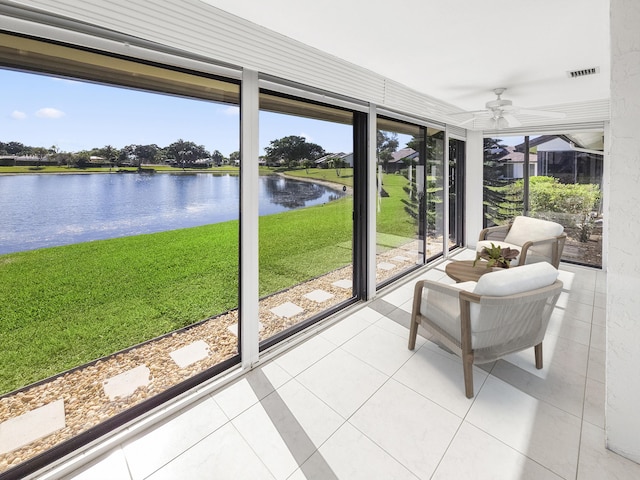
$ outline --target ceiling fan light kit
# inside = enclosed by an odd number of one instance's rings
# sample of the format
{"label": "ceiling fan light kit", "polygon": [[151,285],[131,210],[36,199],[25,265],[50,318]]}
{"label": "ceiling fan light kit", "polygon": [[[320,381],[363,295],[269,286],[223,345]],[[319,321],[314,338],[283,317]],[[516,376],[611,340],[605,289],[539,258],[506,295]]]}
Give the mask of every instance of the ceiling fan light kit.
{"label": "ceiling fan light kit", "polygon": [[502,116],[501,116],[495,119],[495,126],[497,129],[501,129],[506,128],[509,126],[509,122]]}
{"label": "ceiling fan light kit", "polygon": [[537,110],[525,109],[514,107],[512,101],[501,97],[507,89],[503,87],[492,89],[497,98],[486,102],[485,106],[485,110],[461,112],[452,115],[467,114],[471,114],[472,117],[459,123],[462,126],[475,120],[477,116],[483,115],[488,116],[493,128],[500,129],[511,127],[518,127],[523,124],[515,116],[521,114],[532,115],[560,119],[565,117],[566,113]]}

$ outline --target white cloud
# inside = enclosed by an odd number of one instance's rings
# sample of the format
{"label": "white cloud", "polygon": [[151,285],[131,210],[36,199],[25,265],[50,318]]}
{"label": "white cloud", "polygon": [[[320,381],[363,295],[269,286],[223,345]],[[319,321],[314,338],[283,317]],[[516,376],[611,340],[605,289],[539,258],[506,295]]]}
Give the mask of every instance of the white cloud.
{"label": "white cloud", "polygon": [[63,117],[65,113],[57,109],[49,107],[39,109],[36,113],[36,116],[40,118],[48,118],[55,119]]}
{"label": "white cloud", "polygon": [[58,82],[70,84],[81,84],[84,82],[69,79],[65,78],[52,77],[51,79],[55,82]]}
{"label": "white cloud", "polygon": [[11,118],[15,119],[16,120],[23,120],[27,118],[27,114],[24,112],[16,110],[14,110],[11,114]]}
{"label": "white cloud", "polygon": [[223,109],[222,108],[222,113],[226,115],[233,116],[238,116],[239,114],[239,107],[233,106],[229,106]]}

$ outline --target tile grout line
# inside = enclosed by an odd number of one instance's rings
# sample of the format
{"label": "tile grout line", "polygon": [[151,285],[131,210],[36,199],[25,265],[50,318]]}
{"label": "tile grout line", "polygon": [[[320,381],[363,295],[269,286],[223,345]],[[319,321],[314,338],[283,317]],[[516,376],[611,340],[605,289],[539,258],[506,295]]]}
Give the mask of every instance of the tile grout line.
{"label": "tile grout line", "polygon": [[[260,375],[262,381],[265,382],[273,387],[273,391],[258,402],[262,405],[269,418],[294,459],[298,468],[290,473],[289,476],[294,474],[297,469],[301,470],[310,458],[317,454],[325,467],[323,473],[332,472],[333,478],[328,476],[327,480],[338,480],[338,477],[319,451],[319,447],[315,445],[302,426],[297,420],[280,395],[278,391],[268,379],[261,370],[256,370],[256,375]],[[294,425],[296,430],[303,439],[303,442],[313,447],[310,454],[303,459],[301,453],[293,450],[299,449],[300,443],[300,438],[289,438],[285,433],[285,427],[277,419],[274,409],[265,408],[264,402],[268,397],[272,397],[279,404],[276,408],[279,413],[286,412],[287,418]],[[245,438],[245,441],[264,465],[264,462],[261,456],[252,448],[250,443]],[[248,383],[256,394],[255,378],[253,382],[248,377]],[[265,463],[265,467],[276,478],[277,478],[273,471]],[[238,432],[244,440],[244,437],[238,429]]]}
{"label": "tile grout line", "polygon": [[589,365],[591,360],[591,353],[593,333],[593,316],[595,305],[595,290],[594,293],[594,302],[592,306],[592,310],[590,326],[589,347],[587,358],[585,373],[585,381],[583,391],[581,419],[579,432],[578,449],[578,453],[576,461],[576,480],[579,478],[580,461],[582,448],[584,424],[585,420],[584,418],[587,393],[587,389]]}

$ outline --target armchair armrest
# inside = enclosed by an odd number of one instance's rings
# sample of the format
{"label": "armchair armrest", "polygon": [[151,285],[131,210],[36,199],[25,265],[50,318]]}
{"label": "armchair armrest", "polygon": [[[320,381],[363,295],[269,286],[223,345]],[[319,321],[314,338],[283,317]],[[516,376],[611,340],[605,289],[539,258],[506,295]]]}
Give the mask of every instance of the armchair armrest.
{"label": "armchair armrest", "polygon": [[447,295],[457,299],[459,297],[460,291],[465,291],[457,286],[461,284],[446,284],[430,280],[421,280],[416,283],[414,288],[413,305],[413,316],[418,315],[420,311],[423,290],[425,287],[437,292]]}
{"label": "armchair armrest", "polygon": [[412,351],[415,347],[415,344],[418,326],[422,320],[426,320],[427,313],[422,311],[424,295],[424,289],[428,290],[429,302],[429,315],[434,314],[441,316],[444,315],[456,315],[460,305],[460,295],[463,293],[470,293],[466,288],[474,289],[476,282],[466,282],[454,284],[445,284],[440,282],[429,280],[422,280],[415,283],[411,318],[409,347]]}
{"label": "armchair armrest", "polygon": [[414,300],[416,296],[421,297],[423,288],[427,288],[434,291],[457,298],[458,298],[461,292],[470,293],[466,288],[468,284],[473,284],[474,287],[477,282],[465,282],[452,284],[448,284],[437,281],[429,280],[421,280],[416,283],[414,289]]}
{"label": "armchair armrest", "polygon": [[505,224],[507,225],[502,225],[486,228],[481,231],[479,235],[479,241],[488,240],[498,240],[496,241],[504,240],[508,232],[511,227],[511,224]]}
{"label": "armchair armrest", "polygon": [[528,251],[533,248],[547,245],[551,245],[551,255],[550,262],[556,269],[558,268],[564,245],[566,238],[566,234],[562,233],[561,235],[535,241],[531,241],[525,242],[522,246],[518,265],[525,265]]}

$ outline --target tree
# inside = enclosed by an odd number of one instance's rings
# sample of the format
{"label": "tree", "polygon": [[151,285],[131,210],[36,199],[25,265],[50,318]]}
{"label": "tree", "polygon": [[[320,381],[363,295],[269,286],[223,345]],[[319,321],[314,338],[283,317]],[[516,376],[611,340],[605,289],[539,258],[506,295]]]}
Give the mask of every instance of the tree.
{"label": "tree", "polygon": [[238,151],[234,151],[229,155],[229,159],[231,164],[235,164],[235,163],[240,161],[240,152]]}
{"label": "tree", "polygon": [[146,145],[134,145],[134,151],[135,157],[139,167],[144,163],[158,163],[159,159],[159,155],[160,149],[156,144],[150,144]]}
{"label": "tree", "polygon": [[505,179],[504,166],[497,160],[504,155],[505,146],[501,139],[485,138],[483,147],[484,151],[483,186],[483,198],[485,225],[490,226],[503,224],[523,212],[523,190],[514,183]]}
{"label": "tree", "polygon": [[115,163],[119,155],[119,150],[110,145],[106,145],[106,146],[96,152],[99,156],[105,159],[109,164],[111,168]]}
{"label": "tree", "polygon": [[203,145],[197,145],[193,142],[180,139],[179,140],[169,145],[166,149],[168,157],[173,159],[184,168],[186,166],[192,164],[199,159],[209,158],[209,154]]}
{"label": "tree", "polygon": [[8,155],[25,155],[29,149],[23,144],[19,142],[11,141],[12,142],[4,143],[0,143],[0,150],[3,150]]}
{"label": "tree", "polygon": [[32,153],[37,156],[38,159],[36,167],[39,168],[43,159],[47,154],[48,150],[43,147],[36,147],[32,149]]}
{"label": "tree", "polygon": [[397,133],[378,130],[377,133],[377,152],[378,162],[382,164],[385,173],[387,173],[388,162],[393,158],[392,155],[397,149],[399,144]]}
{"label": "tree", "polygon": [[299,165],[303,159],[315,160],[325,155],[325,151],[321,146],[311,142],[307,142],[305,138],[301,136],[288,136],[280,139],[272,140],[269,145],[265,149],[265,156],[268,163],[285,163],[291,168]]}
{"label": "tree", "polygon": [[312,160],[306,159],[302,162],[307,174],[309,174],[309,169],[313,167],[315,164]]}
{"label": "tree", "polygon": [[117,158],[116,166],[123,164],[127,164],[135,161],[136,155],[136,145],[126,145],[121,149]]}
{"label": "tree", "polygon": [[211,154],[211,158],[216,165],[219,166],[223,163],[224,157],[222,153],[216,149]]}
{"label": "tree", "polygon": [[56,155],[59,166],[60,165],[66,164],[67,168],[70,168],[72,162],[74,158],[74,154],[67,152],[60,152],[56,154]]}
{"label": "tree", "polygon": [[89,162],[91,154],[89,151],[84,150],[74,154],[76,167],[81,168],[86,168]]}
{"label": "tree", "polygon": [[58,147],[55,145],[51,145],[47,150],[47,154],[50,159],[56,160],[58,155],[59,151]]}
{"label": "tree", "polygon": [[330,166],[336,170],[336,174],[339,178],[341,173],[341,169],[345,167],[346,166],[346,162],[342,159],[337,157],[332,157],[334,158],[329,159]]}
{"label": "tree", "polygon": [[209,154],[204,146],[195,144],[196,143],[180,139],[169,145],[166,149],[169,156],[176,159],[194,161],[200,158],[208,158]]}

